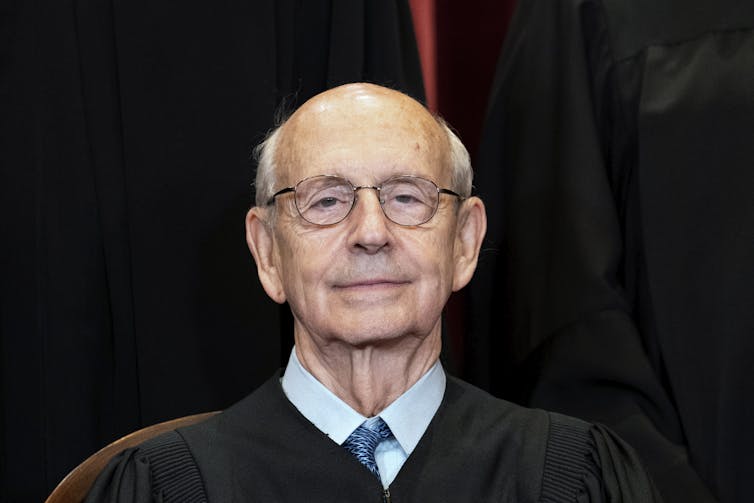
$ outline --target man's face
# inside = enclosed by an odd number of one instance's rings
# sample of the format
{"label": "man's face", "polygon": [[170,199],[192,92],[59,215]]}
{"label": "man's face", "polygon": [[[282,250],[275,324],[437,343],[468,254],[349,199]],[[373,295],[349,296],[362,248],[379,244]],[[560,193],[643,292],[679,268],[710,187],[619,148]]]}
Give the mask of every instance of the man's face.
{"label": "man's face", "polygon": [[[276,217],[270,220],[272,239],[272,261],[282,295],[275,300],[288,300],[294,315],[296,339],[305,334],[325,344],[341,342],[356,345],[407,337],[423,338],[433,332],[439,336],[441,312],[451,291],[464,285],[454,285],[454,256],[457,220],[457,200],[454,196],[441,195],[438,211],[430,221],[419,226],[403,227],[388,220],[381,209],[376,190],[359,190],[352,212],[340,223],[324,227],[308,223],[297,213],[292,192],[277,197]],[[434,119],[418,104],[399,94],[372,86],[349,86],[329,95],[321,96],[304,105],[286,124],[279,148],[276,190],[293,185],[305,178],[323,174],[343,176],[356,186],[375,186],[396,175],[416,175],[432,180],[440,187],[449,187],[451,177],[446,163],[447,141]]]}

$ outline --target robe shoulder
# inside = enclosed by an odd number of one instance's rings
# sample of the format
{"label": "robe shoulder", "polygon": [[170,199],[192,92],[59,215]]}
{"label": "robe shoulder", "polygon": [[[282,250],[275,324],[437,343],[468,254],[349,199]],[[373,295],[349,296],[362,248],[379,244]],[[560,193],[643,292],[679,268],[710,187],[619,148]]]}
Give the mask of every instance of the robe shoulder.
{"label": "robe shoulder", "polygon": [[[509,467],[519,481],[515,501],[570,502],[586,503],[611,502],[658,502],[662,500],[645,468],[632,448],[607,427],[558,413],[524,407],[495,397],[458,379],[450,378],[446,401],[452,403],[454,412],[471,419],[463,419],[464,435],[469,436],[466,441],[475,446],[491,440],[494,450],[511,452],[516,462]],[[482,435],[489,437],[485,442]],[[454,403],[454,396],[460,397]]]}
{"label": "robe shoulder", "polygon": [[177,431],[170,431],[132,448],[126,449],[114,457],[100,474],[88,494],[85,503],[145,503],[149,502],[162,503],[174,502],[189,503],[206,503],[207,499],[203,481],[197,465],[182,435]]}

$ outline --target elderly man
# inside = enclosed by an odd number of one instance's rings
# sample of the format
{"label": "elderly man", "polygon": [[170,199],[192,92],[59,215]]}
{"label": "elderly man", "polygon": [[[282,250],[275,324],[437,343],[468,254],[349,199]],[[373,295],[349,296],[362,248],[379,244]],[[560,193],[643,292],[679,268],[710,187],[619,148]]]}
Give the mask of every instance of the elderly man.
{"label": "elderly man", "polygon": [[445,374],[438,360],[441,346],[441,313],[450,293],[465,286],[473,274],[487,224],[482,200],[470,195],[472,174],[467,151],[448,127],[411,98],[395,91],[368,84],[350,84],[322,93],[304,104],[260,146],[256,205],[246,216],[247,239],[264,289],[274,301],[289,304],[295,320],[295,347],[283,376],[276,376],[235,406],[204,423],[177,431],[120,454],[101,475],[88,501],[270,501],[343,502],[366,501],[424,502],[445,501],[653,501],[654,488],[626,446],[604,429],[563,416],[524,409],[495,398]]}

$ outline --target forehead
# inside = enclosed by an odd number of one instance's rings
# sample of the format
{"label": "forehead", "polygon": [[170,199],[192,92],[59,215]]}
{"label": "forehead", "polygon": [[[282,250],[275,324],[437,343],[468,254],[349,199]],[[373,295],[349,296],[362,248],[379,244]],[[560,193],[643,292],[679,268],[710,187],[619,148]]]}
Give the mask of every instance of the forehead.
{"label": "forehead", "polygon": [[303,178],[323,174],[335,174],[347,177],[354,183],[373,183],[398,174],[422,175],[439,183],[446,183],[447,138],[436,120],[418,103],[402,94],[381,88],[357,86],[347,89],[340,88],[312,99],[299,109],[283,127],[278,159],[279,177],[289,185]]}

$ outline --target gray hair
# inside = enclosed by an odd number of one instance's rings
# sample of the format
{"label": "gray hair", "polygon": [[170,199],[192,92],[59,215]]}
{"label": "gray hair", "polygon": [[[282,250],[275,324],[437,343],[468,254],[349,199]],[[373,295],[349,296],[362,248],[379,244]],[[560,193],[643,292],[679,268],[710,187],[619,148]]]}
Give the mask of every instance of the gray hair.
{"label": "gray hair", "polygon": [[460,139],[443,118],[436,115],[435,119],[445,133],[449,144],[449,160],[451,171],[451,188],[465,199],[471,195],[473,178],[473,173],[470,156],[468,151]]}
{"label": "gray hair", "polygon": [[[254,184],[256,192],[255,203],[258,207],[265,207],[274,193],[276,183],[277,153],[284,121],[268,133],[267,137],[254,149],[254,156],[258,161],[255,183]],[[473,173],[469,152],[455,133],[441,117],[433,116],[445,134],[449,145],[449,162],[451,170],[451,189],[458,193],[465,198],[470,196],[472,189]]]}
{"label": "gray hair", "polygon": [[256,207],[265,207],[274,193],[274,188],[276,184],[276,174],[277,162],[276,164],[277,151],[282,129],[284,122],[269,132],[266,138],[258,145],[254,148],[254,156],[258,161],[255,181],[254,185],[256,193],[255,200]]}

